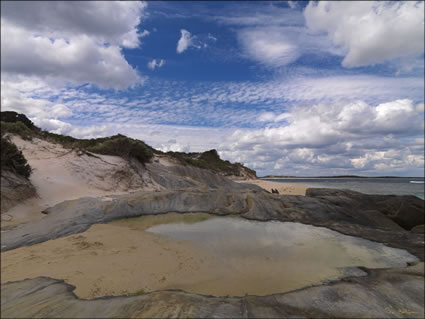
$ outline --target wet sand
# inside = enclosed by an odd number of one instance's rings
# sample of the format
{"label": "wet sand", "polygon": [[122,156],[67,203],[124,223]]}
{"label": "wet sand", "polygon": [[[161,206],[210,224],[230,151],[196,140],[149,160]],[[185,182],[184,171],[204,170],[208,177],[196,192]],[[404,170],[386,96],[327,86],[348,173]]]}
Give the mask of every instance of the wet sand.
{"label": "wet sand", "polygon": [[218,259],[190,243],[166,239],[159,235],[112,225],[103,224],[93,226],[84,233],[54,240],[33,246],[20,248],[1,254],[1,277],[2,283],[40,276],[46,276],[58,279],[63,279],[67,282],[76,286],[75,294],[82,298],[93,298],[108,295],[121,295],[151,291],[160,289],[175,288],[181,285],[200,282],[215,279],[207,274],[213,274],[217,269],[223,270]]}
{"label": "wet sand", "polygon": [[[287,223],[273,222],[264,223],[248,221],[235,217],[213,217],[207,214],[182,214],[170,213],[162,215],[119,220],[111,223],[93,225],[87,232],[1,253],[1,283],[40,276],[46,276],[64,280],[76,286],[75,293],[82,298],[93,298],[108,295],[117,295],[141,293],[164,289],[180,289],[194,293],[221,296],[264,295],[292,290],[338,278],[344,275],[342,267],[360,265],[371,267],[385,267],[386,263],[378,259],[360,243],[341,240],[345,236],[323,228],[293,223],[287,224],[289,232],[278,228]],[[401,263],[406,256],[387,247],[380,255],[387,255]],[[196,237],[190,240],[175,237],[184,234]]]}
{"label": "wet sand", "polygon": [[279,194],[290,195],[305,195],[307,188],[311,188],[309,186],[302,184],[274,182],[257,179],[258,180],[252,180],[236,181],[234,182],[252,184],[259,186],[268,191],[271,192],[271,189],[277,189],[279,192]]}

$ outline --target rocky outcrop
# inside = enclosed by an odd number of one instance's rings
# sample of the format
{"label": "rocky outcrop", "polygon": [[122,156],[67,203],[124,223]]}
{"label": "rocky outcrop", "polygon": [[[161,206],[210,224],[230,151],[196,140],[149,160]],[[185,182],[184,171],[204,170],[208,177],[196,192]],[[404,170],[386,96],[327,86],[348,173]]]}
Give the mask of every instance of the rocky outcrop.
{"label": "rocky outcrop", "polygon": [[79,299],[72,291],[76,288],[60,280],[44,277],[8,283],[1,286],[1,318],[28,318],[32,317],[55,318],[161,318],[167,317],[184,318],[354,318],[424,318],[424,291],[423,287],[424,277],[424,262],[416,265],[400,269],[380,269],[372,270],[364,269],[368,276],[360,277],[349,277],[324,285],[306,288],[291,292],[266,296],[224,297],[201,296],[174,290],[160,291],[134,296],[107,297],[90,300]]}
{"label": "rocky outcrop", "polygon": [[14,173],[10,171],[2,170],[1,173],[1,186],[0,190],[1,198],[1,213],[8,211],[12,207],[21,202],[37,195],[36,190],[30,181],[26,178],[20,175]]}
{"label": "rocky outcrop", "polygon": [[229,179],[240,180],[257,179],[256,172],[240,163],[232,163],[226,160],[221,159],[216,149],[203,152],[192,152],[188,153],[178,152],[168,152],[165,156],[177,162],[181,165],[188,166],[197,167],[210,170],[219,175],[228,177]]}
{"label": "rocky outcrop", "polygon": [[[314,287],[309,287],[287,293],[266,296],[224,297],[203,296],[172,290],[152,292],[138,296],[107,297],[91,300],[79,300],[73,292],[74,287],[56,279],[41,277],[33,279],[2,284],[1,317],[74,317],[227,317],[277,317],[282,318],[377,317],[423,317],[424,277],[423,271],[424,263],[403,269],[371,270],[362,268],[368,275],[364,277],[349,277],[330,283]],[[20,225],[2,232],[2,251],[34,244],[87,230],[92,224],[108,222],[115,219],[171,212],[207,212],[219,215],[237,214],[249,219],[291,221],[326,227],[348,235],[356,236],[384,243],[390,246],[405,249],[424,261],[424,235],[406,231],[383,213],[379,205],[371,212],[363,210],[364,195],[346,193],[342,191],[338,193],[343,202],[352,203],[343,205],[331,196],[313,196],[328,193],[319,189],[310,192],[313,197],[270,194],[256,187],[243,188],[243,183],[237,189],[230,187],[209,188],[205,185],[200,187],[141,192],[118,196],[112,196],[108,199],[88,198],[66,201],[46,210],[46,217],[36,222]],[[197,183],[203,171],[193,172],[188,183]],[[210,180],[213,186],[221,180]],[[172,174],[178,176],[178,170]]]}
{"label": "rocky outcrop", "polygon": [[414,227],[411,230],[412,232],[425,234],[425,225],[418,225]]}
{"label": "rocky outcrop", "polygon": [[306,191],[306,196],[322,199],[334,205],[345,209],[353,214],[363,213],[364,215],[368,215],[372,218],[380,214],[384,214],[393,221],[405,229],[410,230],[416,226],[425,224],[425,219],[424,200],[414,196],[379,195],[368,195],[353,191],[346,190],[322,189],[311,188]]}
{"label": "rocky outcrop", "polygon": [[[108,202],[99,198],[85,198],[63,202],[46,210],[47,216],[40,220],[30,223],[21,225],[2,233],[2,251],[13,249],[85,231],[93,224],[100,223],[105,223],[116,219],[171,212],[183,213],[188,212],[206,212],[219,215],[237,214],[245,218],[265,221],[273,220],[297,222],[327,227],[345,234],[357,236],[389,244],[394,247],[406,249],[423,260],[424,256],[423,246],[425,241],[423,235],[406,231],[378,210],[372,212],[361,209],[355,210],[356,205],[360,207],[361,198],[352,203],[353,207],[342,207],[327,199],[304,196],[282,195],[271,194],[255,187],[236,189],[223,187],[218,189],[208,188],[201,189],[197,187],[162,191],[141,192],[111,197]],[[239,187],[245,186],[241,183]],[[344,198],[343,193],[339,195]]]}
{"label": "rocky outcrop", "polygon": [[216,189],[224,187],[238,190],[245,189],[247,190],[252,189],[261,190],[261,188],[257,186],[248,184],[242,185],[234,182],[230,179],[224,176],[209,170],[187,165],[173,164],[175,165],[165,166],[154,162],[152,163],[146,164],[146,168],[150,174],[151,179],[156,183],[160,185],[165,189],[178,189],[192,187],[200,187],[204,189]]}

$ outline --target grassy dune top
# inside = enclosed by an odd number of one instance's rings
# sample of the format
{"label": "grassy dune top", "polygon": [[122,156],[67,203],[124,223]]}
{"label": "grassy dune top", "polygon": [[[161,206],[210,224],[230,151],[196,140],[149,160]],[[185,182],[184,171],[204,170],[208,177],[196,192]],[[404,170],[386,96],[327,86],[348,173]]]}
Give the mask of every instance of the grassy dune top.
{"label": "grassy dune top", "polygon": [[[89,139],[79,139],[69,136],[57,134],[42,130],[39,128],[23,114],[7,111],[1,113],[2,159],[2,169],[10,167],[10,160],[5,160],[10,157],[7,152],[3,152],[3,143],[12,143],[9,141],[3,141],[3,136],[7,133],[17,134],[26,140],[30,140],[36,137],[51,142],[61,144],[64,148],[78,149],[83,151],[106,155],[113,155],[120,156],[127,159],[133,158],[144,164],[149,162],[155,154],[165,154],[176,159],[183,165],[188,165],[210,170],[227,175],[241,176],[242,175],[248,175],[252,178],[256,178],[256,172],[244,166],[240,163],[232,163],[226,160],[222,160],[215,149],[200,153],[162,152],[153,148],[142,141],[119,134],[108,137]],[[11,146],[7,144],[6,148],[11,149]],[[4,162],[3,157],[6,157]]]}

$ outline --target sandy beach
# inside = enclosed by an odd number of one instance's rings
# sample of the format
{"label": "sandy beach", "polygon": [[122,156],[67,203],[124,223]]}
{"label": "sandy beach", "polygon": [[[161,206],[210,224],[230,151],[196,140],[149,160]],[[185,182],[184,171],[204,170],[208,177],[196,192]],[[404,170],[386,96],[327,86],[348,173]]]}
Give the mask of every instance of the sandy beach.
{"label": "sandy beach", "polygon": [[253,184],[259,186],[268,191],[271,192],[271,189],[277,189],[279,192],[279,194],[290,195],[305,195],[306,190],[310,187],[309,186],[301,184],[290,183],[286,183],[267,181],[259,179],[255,180],[251,180],[237,181],[235,182],[242,183]]}

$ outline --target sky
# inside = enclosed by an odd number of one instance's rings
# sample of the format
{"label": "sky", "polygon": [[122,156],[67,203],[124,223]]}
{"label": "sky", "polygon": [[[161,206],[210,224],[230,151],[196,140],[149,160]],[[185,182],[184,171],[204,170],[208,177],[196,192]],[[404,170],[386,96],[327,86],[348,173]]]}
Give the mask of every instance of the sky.
{"label": "sky", "polygon": [[281,2],[263,1],[215,2],[61,1],[1,1],[1,109],[24,113],[38,126],[49,131],[81,138],[103,137],[119,133],[142,140],[159,150],[194,152],[216,149],[222,158],[242,163],[256,170],[258,175],[365,175],[424,176],[424,1]]}

